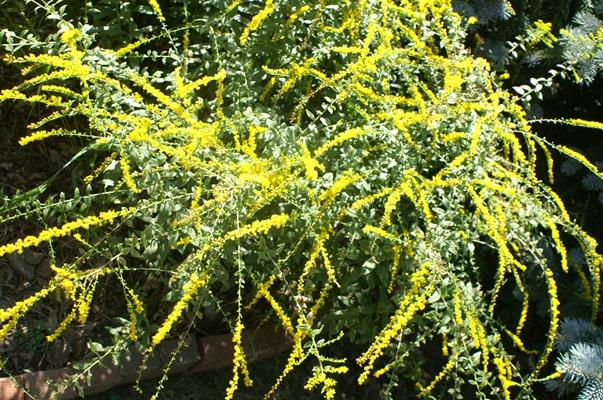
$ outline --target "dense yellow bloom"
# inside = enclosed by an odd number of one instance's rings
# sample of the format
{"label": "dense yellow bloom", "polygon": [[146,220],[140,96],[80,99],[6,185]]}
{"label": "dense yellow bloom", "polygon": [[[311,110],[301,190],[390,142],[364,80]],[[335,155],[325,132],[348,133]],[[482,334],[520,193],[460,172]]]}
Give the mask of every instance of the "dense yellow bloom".
{"label": "dense yellow bloom", "polygon": [[126,216],[134,212],[136,208],[131,208],[118,211],[108,211],[102,212],[97,216],[84,217],[75,221],[66,223],[60,227],[55,227],[44,230],[36,236],[28,236],[15,242],[0,246],[0,257],[12,253],[21,253],[26,248],[36,246],[43,242],[53,239],[69,235],[73,231],[79,229],[89,229],[90,227],[108,224],[112,223],[114,219]]}
{"label": "dense yellow bloom", "polygon": [[335,388],[337,381],[327,375],[327,373],[336,374],[344,374],[348,372],[348,367],[344,366],[335,367],[331,366],[324,367],[319,366],[313,368],[313,372],[311,376],[304,387],[307,390],[311,390],[318,385],[322,385],[322,393],[324,393],[325,399],[330,400],[334,399],[336,393]]}
{"label": "dense yellow bloom", "polygon": [[562,153],[568,156],[581,163],[600,179],[603,179],[603,175],[595,165],[591,163],[588,159],[581,154],[577,152],[562,145],[557,145],[556,148],[558,150]]}
{"label": "dense yellow bloom", "polygon": [[77,308],[74,307],[70,313],[63,320],[55,330],[53,333],[47,336],[46,337],[47,342],[51,343],[55,341],[67,328],[71,322],[75,319],[77,312]]}
{"label": "dense yellow bloom", "polygon": [[89,184],[93,181],[93,179],[100,175],[117,157],[120,154],[117,152],[113,152],[113,153],[106,157],[100,165],[94,169],[94,171],[89,175],[84,178],[84,183]]}
{"label": "dense yellow bloom", "polygon": [[248,387],[252,385],[252,380],[250,379],[242,341],[242,333],[244,326],[240,320],[237,320],[233,335],[234,352],[233,365],[233,375],[226,390],[225,400],[231,400],[238,386],[239,376],[240,371],[243,375],[245,385]]}
{"label": "dense yellow bloom", "polygon": [[274,4],[274,0],[267,0],[265,5],[263,9],[257,14],[253,17],[251,21],[247,24],[242,33],[239,39],[241,46],[246,44],[250,34],[254,31],[257,30],[262,23],[268,16],[274,12],[275,8]]}
{"label": "dense yellow bloom", "polygon": [[130,166],[128,162],[127,157],[124,153],[121,153],[120,162],[120,166],[123,177],[124,180],[128,189],[134,193],[140,193],[141,189],[136,185],[136,183],[132,177],[130,169]]}
{"label": "dense yellow bloom", "polygon": [[569,271],[568,267],[567,252],[566,248],[561,240],[560,235],[555,222],[552,218],[546,218],[546,222],[551,231],[551,238],[553,239],[553,243],[555,247],[561,258],[561,265],[564,272],[568,273]]}
{"label": "dense yellow bloom", "polygon": [[151,7],[157,16],[158,20],[162,23],[165,23],[165,18],[159,5],[157,1],[158,0],[148,0],[148,2]]}
{"label": "dense yellow bloom", "polygon": [[504,330],[511,339],[518,349],[527,354],[538,354],[538,352],[533,350],[530,350],[526,349],[525,345],[519,336],[516,335],[512,332],[508,330]]}
{"label": "dense yellow bloom", "polygon": [[48,130],[43,130],[37,131],[27,136],[23,137],[19,139],[19,145],[24,146],[33,142],[43,140],[49,137],[57,136],[61,136],[73,133],[72,131],[68,131],[61,128],[56,129]]}
{"label": "dense yellow bloom", "polygon": [[396,311],[388,323],[377,336],[371,345],[357,360],[358,364],[364,365],[363,371],[358,380],[358,384],[363,384],[367,379],[372,370],[377,359],[384,354],[384,351],[394,337],[411,321],[415,314],[425,308],[427,297],[431,295],[433,286],[435,279],[428,280],[429,274],[433,272],[431,269],[431,262],[425,262],[410,276],[411,287],[401,300]]}
{"label": "dense yellow bloom", "polygon": [[331,186],[319,195],[319,199],[325,207],[329,205],[334,201],[336,196],[346,188],[350,185],[355,183],[362,179],[361,175],[351,171],[346,171],[343,175],[336,180]]}
{"label": "dense yellow bloom", "polygon": [[563,202],[559,196],[549,187],[544,185],[540,186],[548,196],[549,195],[557,207],[557,211],[560,212],[561,216],[562,216],[563,220],[569,223],[571,222],[571,219],[565,207]]}
{"label": "dense yellow bloom", "polygon": [[428,386],[424,388],[422,388],[418,396],[421,397],[426,397],[445,376],[452,370],[456,363],[456,359],[452,357],[449,357],[447,362],[443,368],[434,378]]}
{"label": "dense yellow bloom", "polygon": [[301,146],[304,155],[300,158],[303,163],[305,168],[305,175],[308,180],[315,180],[318,178],[318,174],[317,169],[324,173],[325,167],[313,157],[307,147],[303,143]]}
{"label": "dense yellow bloom", "polygon": [[293,325],[290,319],[285,313],[281,306],[267,290],[262,290],[261,294],[268,302],[278,317],[289,334],[293,336],[295,332]]}
{"label": "dense yellow bloom", "polygon": [[82,37],[82,33],[79,29],[72,28],[63,32],[60,37],[61,41],[67,45],[71,50],[76,50],[76,42]]}
{"label": "dense yellow bloom", "polygon": [[245,236],[256,236],[260,234],[267,234],[271,229],[275,228],[277,229],[283,227],[288,221],[290,217],[286,214],[273,214],[269,219],[258,220],[243,226],[238,229],[228,232],[224,237],[224,241],[236,240]]}
{"label": "dense yellow bloom", "polygon": [[335,137],[318,148],[314,153],[315,157],[319,157],[326,152],[332,148],[337,146],[347,141],[372,133],[372,131],[367,128],[353,128],[343,132],[339,134]]}
{"label": "dense yellow bloom", "polygon": [[603,130],[603,122],[586,120],[573,118],[574,119],[568,119],[564,121],[568,123],[568,124],[589,128]]}
{"label": "dense yellow bloom", "polygon": [[544,43],[548,47],[553,48],[554,44],[558,39],[551,33],[552,27],[552,23],[548,22],[543,22],[542,20],[538,20],[534,22],[535,28],[532,39],[530,44],[534,45],[540,42]]}
{"label": "dense yellow bloom", "polygon": [[193,274],[188,282],[183,287],[183,292],[182,296],[153,337],[151,341],[154,347],[163,341],[171,329],[174,324],[180,317],[186,306],[193,298],[201,287],[202,287],[206,284],[208,279],[206,274],[199,275]]}
{"label": "dense yellow bloom", "polygon": [[357,200],[353,202],[349,209],[354,211],[364,207],[385,196],[387,196],[393,190],[387,186],[380,191],[364,197]]}
{"label": "dense yellow bloom", "polygon": [[390,276],[390,280],[387,291],[390,295],[393,291],[397,278],[401,252],[401,246],[395,244],[392,248],[392,264]]}
{"label": "dense yellow bloom", "polygon": [[547,164],[547,172],[549,183],[550,185],[554,184],[554,162],[550,151],[547,145],[541,140],[537,140],[537,142],[545,155],[545,157]]}
{"label": "dense yellow bloom", "polygon": [[398,238],[394,235],[388,232],[381,228],[370,225],[365,225],[363,229],[364,234],[372,233],[379,237],[381,237],[395,242]]}
{"label": "dense yellow bloom", "polygon": [[287,25],[291,25],[293,23],[301,16],[312,8],[308,5],[304,5],[290,15],[287,21]]}
{"label": "dense yellow bloom", "polygon": [[558,297],[557,287],[553,272],[548,269],[544,271],[548,290],[550,305],[550,324],[547,336],[547,343],[538,362],[531,375],[531,381],[535,378],[548,361],[548,358],[553,349],[553,345],[555,341],[559,323],[559,307],[560,303]]}
{"label": "dense yellow bloom", "polygon": [[462,326],[463,324],[462,309],[462,305],[459,291],[457,287],[455,287],[453,296],[454,316],[454,320],[457,326]]}

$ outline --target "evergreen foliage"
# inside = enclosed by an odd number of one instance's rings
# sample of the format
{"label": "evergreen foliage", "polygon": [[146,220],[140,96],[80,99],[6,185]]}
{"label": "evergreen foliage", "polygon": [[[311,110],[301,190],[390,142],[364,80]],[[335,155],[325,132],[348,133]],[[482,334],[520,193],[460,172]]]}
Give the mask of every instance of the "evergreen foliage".
{"label": "evergreen foliage", "polygon": [[[466,17],[476,17],[478,30],[473,29],[475,40],[474,46],[479,54],[484,56],[499,70],[514,70],[515,82],[543,74],[543,79],[537,83],[545,87],[553,86],[553,80],[559,75],[589,86],[603,69],[603,8],[601,0],[562,0],[551,2],[540,0],[495,0],[455,0],[455,8]],[[526,68],[516,64],[517,60],[532,69],[522,76],[517,75],[517,68]]]}
{"label": "evergreen foliage", "polygon": [[575,387],[579,388],[578,400],[598,400],[603,399],[603,331],[587,320],[573,319],[567,319],[562,321],[556,345],[560,354],[556,363],[556,369],[563,375],[561,380],[548,382],[549,389],[556,390],[562,395],[571,392]]}

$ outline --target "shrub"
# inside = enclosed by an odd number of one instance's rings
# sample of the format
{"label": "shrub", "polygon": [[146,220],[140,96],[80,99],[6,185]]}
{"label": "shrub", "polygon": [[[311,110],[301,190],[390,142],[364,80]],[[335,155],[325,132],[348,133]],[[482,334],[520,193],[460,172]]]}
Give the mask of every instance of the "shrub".
{"label": "shrub", "polygon": [[[0,256],[18,253],[32,246],[48,246],[55,274],[44,288],[0,312],[0,337],[8,334],[37,302],[53,297],[72,306],[58,327],[47,335],[49,341],[91,317],[100,282],[110,282],[123,292],[125,314],[111,322],[121,325],[112,351],[132,341],[150,351],[170,334],[190,330],[203,308],[216,308],[233,333],[235,352],[233,376],[225,397],[232,398],[241,381],[250,384],[242,338],[258,313],[279,322],[292,338],[292,350],[280,377],[266,397],[270,397],[293,368],[305,361],[315,366],[306,388],[320,388],[327,399],[334,398],[337,376],[350,372],[354,359],[330,351],[332,343],[343,338],[364,347],[356,359],[359,384],[388,375],[387,392],[399,380],[417,385],[409,389],[417,397],[535,398],[531,386],[542,379],[557,333],[561,301],[556,282],[576,267],[568,264],[564,241],[577,242],[587,263],[586,282],[592,292],[592,319],[598,316],[601,259],[596,242],[571,219],[558,196],[538,176],[537,155],[546,159],[548,181],[554,180],[551,150],[571,156],[601,177],[596,167],[574,150],[547,141],[533,132],[516,98],[502,89],[486,60],[472,57],[464,46],[466,22],[453,11],[449,1],[433,0],[362,2],[267,2],[206,2],[203,20],[168,28],[168,16],[156,1],[148,1],[162,29],[154,39],[168,44],[156,59],[171,58],[176,65],[140,65],[137,50],[154,42],[146,38],[112,51],[95,45],[84,29],[70,28],[61,32],[58,52],[6,57],[8,62],[23,67],[24,82],[1,92],[0,99],[41,104],[52,111],[30,125],[31,133],[20,140],[23,145],[57,136],[77,137],[85,143],[76,158],[91,164],[70,198],[45,197],[44,188],[5,199],[1,220],[46,218],[52,227],[0,246]],[[525,348],[525,325],[541,318],[530,310],[544,307],[549,320],[547,334],[530,341],[544,344],[536,350]],[[571,124],[601,129],[601,123],[570,119]],[[556,249],[557,262],[548,264],[545,249]],[[66,129],[59,121],[78,120],[77,129]],[[519,299],[521,308],[504,306]]]}

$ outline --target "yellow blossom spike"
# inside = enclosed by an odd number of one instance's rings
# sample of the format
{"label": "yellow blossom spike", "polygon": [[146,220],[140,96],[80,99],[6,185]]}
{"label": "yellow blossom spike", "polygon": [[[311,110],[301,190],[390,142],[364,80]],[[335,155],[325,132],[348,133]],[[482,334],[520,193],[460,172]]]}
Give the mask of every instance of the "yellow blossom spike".
{"label": "yellow blossom spike", "polygon": [[159,21],[163,24],[165,23],[165,18],[159,4],[157,0],[148,0],[148,2],[152,9],[155,13]]}
{"label": "yellow blossom spike", "polygon": [[208,278],[206,274],[199,275],[193,274],[188,282],[183,287],[183,294],[170,313],[152,338],[151,343],[152,343],[151,348],[162,342],[168,334],[173,326],[181,316],[184,309],[197,293],[207,282]]}
{"label": "yellow blossom spike", "polygon": [[108,211],[102,212],[97,216],[84,217],[72,222],[68,222],[60,227],[55,227],[44,230],[36,236],[28,236],[15,242],[0,246],[0,257],[9,254],[16,253],[21,254],[25,248],[37,246],[44,242],[52,239],[66,236],[78,229],[88,229],[94,226],[98,226],[112,223],[114,219],[127,216],[135,211],[135,207],[118,211]]}
{"label": "yellow blossom spike", "polygon": [[274,0],[266,0],[266,3],[263,9],[259,13],[255,15],[252,19],[245,27],[239,39],[240,45],[244,45],[247,43],[249,36],[253,31],[257,30],[262,23],[268,16],[274,12],[275,8],[274,4]]}

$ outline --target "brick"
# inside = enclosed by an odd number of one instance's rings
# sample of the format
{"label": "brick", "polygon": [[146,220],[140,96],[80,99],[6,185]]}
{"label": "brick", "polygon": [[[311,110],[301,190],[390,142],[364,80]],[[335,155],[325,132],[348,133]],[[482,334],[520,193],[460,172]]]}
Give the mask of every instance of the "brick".
{"label": "brick", "polygon": [[[194,337],[189,336],[183,342],[179,352],[175,356],[174,362],[173,360],[169,373],[177,373],[185,371],[200,361],[202,358],[197,345],[197,341]],[[181,340],[174,339],[163,342],[156,349],[164,367],[167,367],[178,348],[180,341]]]}
{"label": "brick", "polygon": [[24,400],[24,393],[21,389],[16,383],[13,379],[6,377],[4,378],[0,378],[0,399],[5,400]]}

